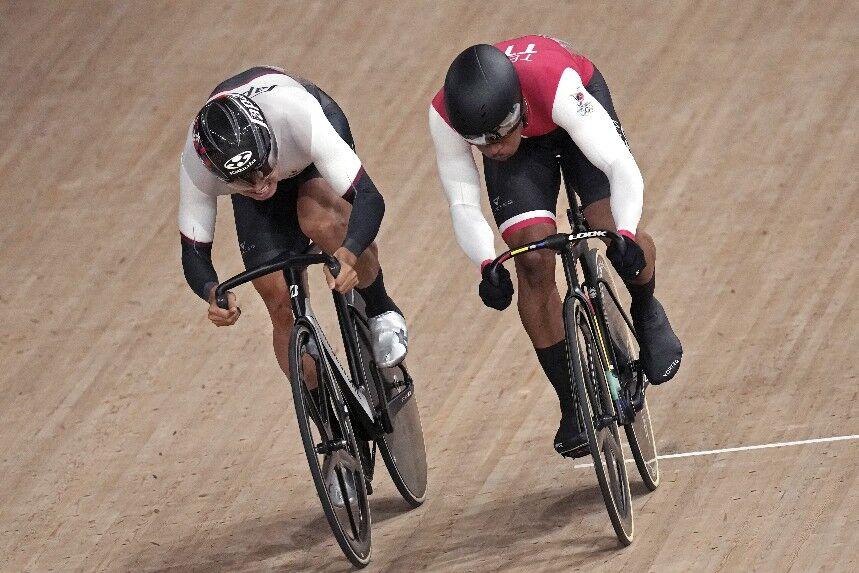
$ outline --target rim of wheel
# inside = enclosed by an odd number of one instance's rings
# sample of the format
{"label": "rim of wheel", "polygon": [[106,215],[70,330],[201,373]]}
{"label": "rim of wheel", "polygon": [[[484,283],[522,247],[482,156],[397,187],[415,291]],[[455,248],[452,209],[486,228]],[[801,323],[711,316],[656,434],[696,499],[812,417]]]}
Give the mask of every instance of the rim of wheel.
{"label": "rim of wheel", "polygon": [[636,413],[635,421],[624,428],[639,472],[645,485],[650,491],[654,491],[659,485],[661,476],[659,468],[659,461],[647,401],[645,396],[643,409]]}

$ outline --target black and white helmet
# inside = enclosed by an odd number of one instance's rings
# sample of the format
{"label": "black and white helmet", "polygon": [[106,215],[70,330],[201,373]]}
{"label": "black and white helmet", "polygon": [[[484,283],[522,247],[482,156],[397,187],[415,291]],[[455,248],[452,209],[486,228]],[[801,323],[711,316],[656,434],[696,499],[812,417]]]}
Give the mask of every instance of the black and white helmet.
{"label": "black and white helmet", "polygon": [[269,160],[272,144],[271,131],[262,110],[253,100],[241,94],[225,94],[212,99],[205,104],[197,115],[193,128],[193,143],[197,153],[206,167],[223,181],[230,182],[240,179],[253,183],[255,172],[261,171],[263,176],[271,172]]}

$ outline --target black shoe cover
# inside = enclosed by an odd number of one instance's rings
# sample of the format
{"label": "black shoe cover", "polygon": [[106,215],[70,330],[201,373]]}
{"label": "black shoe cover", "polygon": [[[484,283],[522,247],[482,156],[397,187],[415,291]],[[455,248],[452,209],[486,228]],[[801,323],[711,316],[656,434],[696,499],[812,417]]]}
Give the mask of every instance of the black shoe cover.
{"label": "black shoe cover", "polygon": [[563,456],[573,458],[583,457],[589,454],[587,435],[584,431],[580,431],[574,416],[562,416],[560,424],[555,436],[554,445],[556,451]]}
{"label": "black shoe cover", "polygon": [[682,357],[682,345],[672,328],[663,307],[655,297],[645,310],[631,313],[640,346],[640,360],[648,379],[651,384],[657,385],[669,381],[678,371]]}

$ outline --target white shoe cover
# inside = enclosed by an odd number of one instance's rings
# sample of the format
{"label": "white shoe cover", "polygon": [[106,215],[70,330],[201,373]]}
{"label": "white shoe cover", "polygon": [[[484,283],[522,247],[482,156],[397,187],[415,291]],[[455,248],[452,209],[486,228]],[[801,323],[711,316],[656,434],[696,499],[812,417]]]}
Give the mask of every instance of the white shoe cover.
{"label": "white shoe cover", "polygon": [[389,311],[369,319],[374,358],[378,366],[387,368],[399,364],[406,357],[408,344],[408,334],[404,317],[394,311]]}

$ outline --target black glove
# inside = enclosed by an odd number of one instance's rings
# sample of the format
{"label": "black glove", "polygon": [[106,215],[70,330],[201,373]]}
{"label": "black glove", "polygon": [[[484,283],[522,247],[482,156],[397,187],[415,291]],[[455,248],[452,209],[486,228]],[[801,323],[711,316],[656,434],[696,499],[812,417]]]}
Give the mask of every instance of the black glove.
{"label": "black glove", "polygon": [[633,280],[639,275],[646,265],[644,254],[639,245],[631,237],[626,237],[623,242],[612,241],[607,250],[607,256],[613,265],[619,276],[626,282]]}
{"label": "black glove", "polygon": [[495,275],[491,276],[489,270],[491,265],[486,265],[482,270],[482,279],[479,286],[479,294],[484,304],[489,307],[500,311],[506,309],[511,303],[514,290],[509,271],[501,265],[497,267]]}

